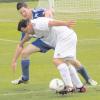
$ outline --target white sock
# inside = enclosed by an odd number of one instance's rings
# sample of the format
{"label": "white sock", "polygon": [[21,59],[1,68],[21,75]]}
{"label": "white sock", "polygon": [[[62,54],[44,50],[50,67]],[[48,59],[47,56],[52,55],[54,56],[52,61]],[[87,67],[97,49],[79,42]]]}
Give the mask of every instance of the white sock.
{"label": "white sock", "polygon": [[73,85],[70,74],[68,66],[64,63],[61,64],[57,66],[57,67],[64,82],[66,86],[73,87]]}
{"label": "white sock", "polygon": [[72,81],[74,86],[78,88],[81,88],[83,85],[80,79],[74,66],[70,65],[69,64],[69,69]]}

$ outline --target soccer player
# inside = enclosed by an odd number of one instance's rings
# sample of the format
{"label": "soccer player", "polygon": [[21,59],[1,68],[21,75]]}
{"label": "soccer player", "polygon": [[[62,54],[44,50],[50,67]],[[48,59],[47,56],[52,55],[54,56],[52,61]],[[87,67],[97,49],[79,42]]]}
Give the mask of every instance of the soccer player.
{"label": "soccer player", "polygon": [[[28,7],[26,3],[22,2],[18,2],[20,3],[17,3],[17,11],[18,9],[20,13],[25,19],[29,18],[27,19],[33,19],[39,17],[44,17],[42,16],[48,17],[52,17],[53,15],[51,10],[49,8],[48,10],[41,8],[43,9],[33,9],[33,10]],[[97,82],[91,79],[87,73],[84,67],[82,65],[78,67],[77,68],[78,72],[81,74],[86,81],[88,83],[92,85],[96,85],[97,83]],[[52,48],[47,46],[45,46],[46,48],[43,47],[43,44],[40,43],[44,43],[43,40],[39,39],[37,39],[34,43],[35,46],[34,48],[34,52],[36,52],[40,51],[41,48],[42,49],[45,50],[41,52],[47,51]],[[22,77],[27,75],[27,77],[29,77],[28,73],[29,74],[29,68],[27,68],[23,67],[24,63],[28,62],[27,63],[27,66],[29,64],[29,60],[23,61],[22,59],[21,63],[22,61],[22,70],[23,74]],[[19,85],[22,81],[23,83],[23,78],[13,81],[13,83],[19,83]],[[69,21],[67,24],[67,26],[71,27],[73,24],[73,22]],[[22,37],[21,40],[22,40],[25,34],[26,33],[22,33]],[[36,49],[35,47],[36,47],[40,48],[39,50]],[[26,75],[23,73],[27,73]],[[27,80],[30,78],[26,78]]]}
{"label": "soccer player", "polygon": [[[44,17],[42,16],[47,17],[52,17],[52,10],[51,12],[49,8],[49,10],[41,8],[37,9],[30,9],[27,5],[27,4],[23,2],[19,2],[18,4],[17,2],[17,9],[24,18],[25,19],[35,19],[39,17]],[[27,82],[29,79],[29,68],[30,62],[29,58],[27,59],[22,59],[21,62],[22,74],[20,78],[11,82],[14,84],[18,84]],[[34,47],[34,54],[36,52],[40,52],[44,53],[48,51],[50,48],[51,50],[51,47],[47,45],[39,38],[40,39],[37,39],[32,43]],[[70,27],[74,24],[73,21],[70,21],[65,24],[68,24],[66,25]],[[21,35],[21,39],[22,41],[25,35],[24,31],[23,33],[22,31],[21,33],[22,37]],[[20,52],[24,53],[24,51],[22,51]],[[14,58],[13,61],[11,62],[14,62]],[[17,47],[16,50],[18,47],[17,45]],[[33,36],[32,34],[31,36]]]}
{"label": "soccer player", "polygon": [[[23,48],[24,43],[28,40],[30,39],[30,34],[35,34],[38,38],[42,37],[42,39],[46,45],[47,45],[53,49],[54,49],[54,55],[53,59],[54,63],[59,71],[62,78],[65,84],[67,89],[66,90],[70,92],[71,91],[73,90],[74,86],[77,88],[78,88],[79,92],[85,92],[85,88],[84,88],[82,83],[79,78],[75,69],[73,66],[69,66],[69,64],[75,65],[73,64],[75,63],[78,67],[78,64],[76,60],[76,48],[77,38],[76,34],[72,29],[68,28],[66,22],[54,20],[49,18],[43,17],[29,21],[31,20],[27,19],[25,21],[25,19],[20,21],[18,25],[18,30],[22,32],[25,32],[25,36],[23,40],[20,42],[19,47],[20,48],[17,48],[14,60],[13,65],[16,63],[16,60],[20,54],[20,52]],[[24,59],[30,58],[28,57],[34,52],[34,48],[33,44],[29,44],[24,50],[24,54],[23,52],[22,57]]]}

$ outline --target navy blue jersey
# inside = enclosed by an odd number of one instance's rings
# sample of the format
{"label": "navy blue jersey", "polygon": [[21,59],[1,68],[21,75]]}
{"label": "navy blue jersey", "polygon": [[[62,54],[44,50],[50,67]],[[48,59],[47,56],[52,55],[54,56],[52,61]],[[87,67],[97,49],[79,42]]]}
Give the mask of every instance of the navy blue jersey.
{"label": "navy blue jersey", "polygon": [[44,11],[45,13],[45,9],[41,8],[37,8],[39,9],[33,9],[32,11],[33,15],[33,19],[35,19],[39,17],[44,17],[45,15]]}
{"label": "navy blue jersey", "polygon": [[[33,9],[32,12],[33,17],[32,15],[33,19],[35,19],[39,17],[44,17],[45,15],[44,11],[45,13],[45,9],[43,8],[37,8],[39,9]],[[21,35],[21,41],[24,37],[25,35],[26,34],[22,32]]]}

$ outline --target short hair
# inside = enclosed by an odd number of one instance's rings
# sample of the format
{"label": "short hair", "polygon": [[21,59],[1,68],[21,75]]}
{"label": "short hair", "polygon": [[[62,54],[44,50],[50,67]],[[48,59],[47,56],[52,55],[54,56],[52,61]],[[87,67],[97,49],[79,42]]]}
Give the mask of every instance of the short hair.
{"label": "short hair", "polygon": [[29,6],[24,2],[18,2],[16,6],[17,10],[19,10],[23,7],[27,8]]}
{"label": "short hair", "polygon": [[19,21],[17,29],[19,31],[21,31],[21,28],[26,28],[28,24],[30,21],[29,19],[23,19]]}

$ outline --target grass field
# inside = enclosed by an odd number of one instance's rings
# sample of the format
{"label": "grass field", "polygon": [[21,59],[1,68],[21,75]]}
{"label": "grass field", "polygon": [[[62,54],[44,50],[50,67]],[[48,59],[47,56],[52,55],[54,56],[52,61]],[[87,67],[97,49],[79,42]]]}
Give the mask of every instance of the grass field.
{"label": "grass field", "polygon": [[[76,24],[75,28],[74,28],[78,35],[78,39],[77,56],[80,60],[86,67],[89,73],[93,79],[97,80],[98,84],[98,86],[94,87],[89,87],[87,88],[87,92],[83,94],[78,94],[78,93],[64,96],[60,96],[53,93],[49,90],[48,86],[49,82],[52,78],[59,77],[60,77],[58,72],[56,68],[54,66],[52,62],[53,51],[52,50],[45,54],[38,53],[31,56],[30,78],[30,82],[28,84],[18,85],[12,85],[10,82],[10,81],[19,77],[21,72],[20,67],[20,58],[18,61],[18,65],[15,75],[12,71],[10,67],[13,54],[17,44],[19,40],[20,34],[16,29],[17,27],[17,23],[19,20],[19,15],[15,8],[16,4],[17,3],[1,3],[0,6],[0,100],[74,100],[100,100],[100,74],[100,20],[94,20],[90,19],[86,20],[77,20],[77,24]],[[33,3],[29,3],[30,6],[34,5],[37,3],[35,1],[33,5]],[[81,77],[82,81],[85,81],[82,79]],[[59,17],[56,18],[59,19]]]}

